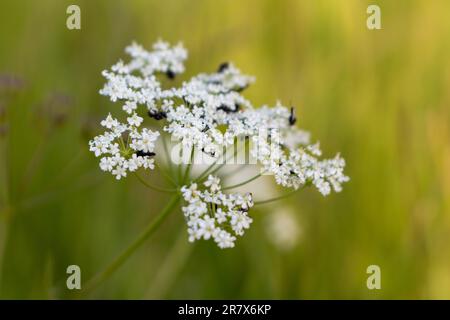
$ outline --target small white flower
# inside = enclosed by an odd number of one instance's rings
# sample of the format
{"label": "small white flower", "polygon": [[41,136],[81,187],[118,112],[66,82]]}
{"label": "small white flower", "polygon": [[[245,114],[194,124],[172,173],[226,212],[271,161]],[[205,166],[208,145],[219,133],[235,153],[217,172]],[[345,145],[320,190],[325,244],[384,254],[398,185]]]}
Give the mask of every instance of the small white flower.
{"label": "small white flower", "polygon": [[233,229],[237,235],[242,235],[244,231],[244,229],[248,229],[249,228],[252,221],[252,219],[247,216],[244,212],[240,211],[235,211],[231,212],[231,219],[230,223]]}
{"label": "small white flower", "polygon": [[138,168],[142,166],[144,161],[143,157],[139,156],[138,156],[135,154],[133,154],[131,158],[127,160],[124,166],[126,168],[131,172],[133,172],[137,170]]}
{"label": "small white flower", "polygon": [[253,198],[252,193],[246,193],[245,195],[241,197],[241,196],[236,199],[236,204],[240,206],[241,206],[242,210],[248,211],[253,205]]}
{"label": "small white flower", "polygon": [[132,126],[134,126],[139,127],[141,124],[143,120],[143,118],[138,116],[136,113],[133,113],[132,116],[127,118],[128,123]]}
{"label": "small white flower", "polygon": [[232,248],[235,246],[234,241],[237,239],[229,233],[223,230],[219,231],[215,238],[215,241],[219,247],[220,248],[224,249],[225,248]]}
{"label": "small white flower", "polygon": [[197,185],[196,183],[192,183],[189,187],[185,186],[184,185],[181,189],[181,191],[185,200],[189,202],[190,202],[194,199],[196,199],[199,193],[198,193],[197,189]]}
{"label": "small white flower", "polygon": [[109,113],[107,117],[107,118],[102,121],[101,120],[101,125],[109,129],[113,128],[118,125],[118,121],[112,117],[110,113]]}
{"label": "small white flower", "polygon": [[110,172],[112,171],[114,166],[117,163],[112,159],[114,158],[108,157],[103,157],[100,162],[100,166],[101,170],[105,171]]}
{"label": "small white flower", "polygon": [[113,155],[119,154],[120,150],[119,145],[118,143],[110,143],[109,148],[109,153]]}
{"label": "small white flower", "polygon": [[126,169],[119,165],[113,170],[112,169],[112,174],[115,175],[116,179],[119,180],[123,177],[126,177]]}
{"label": "small white flower", "polygon": [[140,151],[147,152],[151,152],[153,151],[155,146],[155,142],[159,136],[159,132],[154,132],[146,128],[143,128],[141,133],[136,135],[133,139],[131,146],[133,148]]}
{"label": "small white flower", "polygon": [[135,102],[133,101],[127,101],[123,107],[123,109],[126,113],[130,114],[134,111],[136,110],[137,106]]}
{"label": "small white flower", "polygon": [[209,179],[205,182],[204,183],[205,186],[210,188],[211,192],[215,192],[220,191],[221,187],[220,186],[220,179],[216,176],[209,175],[208,178]]}
{"label": "small white flower", "polygon": [[203,239],[208,240],[216,235],[217,235],[218,231],[215,226],[215,220],[207,215],[202,219],[199,219],[198,222],[199,233],[202,238],[203,236]]}
{"label": "small white flower", "polygon": [[94,152],[95,156],[97,157],[108,152],[108,148],[109,146],[108,142],[107,142],[102,139],[96,139],[98,140],[91,141],[90,148],[89,150],[93,152]]}
{"label": "small white flower", "polygon": [[144,169],[149,169],[153,170],[155,166],[154,165],[154,159],[152,159],[147,157],[142,160],[142,167],[146,168]]}
{"label": "small white flower", "polygon": [[222,208],[218,208],[215,214],[216,221],[220,224],[226,221],[227,221],[227,217],[226,213]]}

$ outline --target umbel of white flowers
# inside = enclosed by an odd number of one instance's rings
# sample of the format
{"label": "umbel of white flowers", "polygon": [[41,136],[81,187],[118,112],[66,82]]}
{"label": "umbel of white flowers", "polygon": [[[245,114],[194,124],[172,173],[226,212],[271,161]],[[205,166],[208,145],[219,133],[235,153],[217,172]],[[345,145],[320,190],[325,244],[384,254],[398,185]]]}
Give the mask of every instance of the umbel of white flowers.
{"label": "umbel of white flowers", "polygon": [[[342,173],[346,162],[338,155],[331,159],[320,159],[321,153],[318,143],[310,144],[309,133],[297,128],[294,110],[278,103],[275,107],[264,106],[256,108],[240,93],[255,80],[250,76],[244,75],[231,63],[222,63],[216,72],[208,74],[202,73],[183,83],[180,87],[164,88],[158,78],[165,77],[172,79],[185,70],[183,62],[187,59],[187,52],[181,44],[171,46],[165,42],[159,41],[153,45],[153,50],[149,52],[135,43],[125,49],[131,59],[127,64],[121,61],[102,73],[107,82],[99,92],[114,102],[120,101],[126,120],[122,122],[110,114],[100,123],[107,130],[89,142],[90,149],[100,160],[100,169],[111,173],[118,179],[126,177],[128,172],[134,172],[140,168],[154,170],[155,143],[162,133],[170,135],[172,141],[178,141],[193,152],[202,152],[219,159],[222,150],[233,146],[237,141],[248,140],[252,156],[256,158],[264,173],[273,175],[276,183],[284,187],[296,189],[312,183],[324,196],[333,191],[340,192],[342,183],[350,179]],[[220,180],[217,176],[206,174],[204,178],[180,181],[178,187],[186,203],[183,210],[187,223],[190,241],[214,239],[220,248],[233,247],[237,236],[242,236],[252,221],[247,212],[253,205],[252,194],[226,194],[222,192]],[[162,125],[160,131],[154,131],[142,126],[146,115],[152,120]],[[262,130],[268,134],[261,135]]]}

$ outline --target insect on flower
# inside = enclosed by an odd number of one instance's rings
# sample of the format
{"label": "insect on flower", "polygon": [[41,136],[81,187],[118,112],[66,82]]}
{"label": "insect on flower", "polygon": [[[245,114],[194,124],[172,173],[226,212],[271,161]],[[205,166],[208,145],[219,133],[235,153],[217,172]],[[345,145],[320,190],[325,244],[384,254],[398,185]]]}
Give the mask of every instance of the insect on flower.
{"label": "insect on flower", "polygon": [[295,115],[295,111],[294,107],[291,107],[290,110],[290,114],[288,119],[290,126],[295,125],[297,119],[296,119]]}

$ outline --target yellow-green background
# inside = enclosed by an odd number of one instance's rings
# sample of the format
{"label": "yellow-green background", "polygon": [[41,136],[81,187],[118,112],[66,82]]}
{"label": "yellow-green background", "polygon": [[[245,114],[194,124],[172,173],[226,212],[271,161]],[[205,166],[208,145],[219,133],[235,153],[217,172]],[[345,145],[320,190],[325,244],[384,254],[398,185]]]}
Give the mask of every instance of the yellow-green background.
{"label": "yellow-green background", "polygon": [[[98,94],[103,82],[101,71],[124,57],[123,48],[134,40],[148,47],[159,37],[174,42],[181,40],[189,51],[186,76],[215,69],[220,62],[231,60],[245,72],[257,76],[257,82],[245,94],[257,105],[267,103],[273,105],[277,99],[296,105],[300,126],[312,131],[314,138],[321,141],[325,154],[331,156],[339,150],[347,161],[347,174],[352,178],[341,193],[324,198],[315,191],[308,190],[268,210],[254,210],[254,225],[232,250],[221,251],[210,241],[189,245],[181,238],[187,234],[181,213],[176,210],[157,233],[111,278],[91,295],[98,298],[450,298],[450,18],[450,1],[402,0],[388,1],[342,0],[278,1],[274,0],[44,1],[3,0],[0,4],[0,73],[14,74],[25,81],[21,90],[2,90],[1,104],[7,109],[8,134],[1,141],[1,216],[0,241],[1,263],[0,298],[65,298],[69,292],[65,289],[66,267],[71,264],[80,265],[84,281],[101,269],[132,241],[164,204],[166,196],[150,192],[133,179],[118,182],[98,169],[97,160],[87,149],[87,142],[99,129],[95,121],[117,106]],[[266,216],[278,206],[293,206],[301,225],[303,235],[293,251],[282,252],[271,244],[264,229]],[[54,93],[70,96],[67,118],[60,126],[51,126],[51,115],[45,105]],[[378,4],[382,11],[382,30],[369,31],[366,27],[367,4]],[[366,288],[366,267],[372,264],[380,265],[382,273],[382,289],[371,291]],[[71,31],[65,27],[67,6],[73,3],[81,7],[82,29]]]}

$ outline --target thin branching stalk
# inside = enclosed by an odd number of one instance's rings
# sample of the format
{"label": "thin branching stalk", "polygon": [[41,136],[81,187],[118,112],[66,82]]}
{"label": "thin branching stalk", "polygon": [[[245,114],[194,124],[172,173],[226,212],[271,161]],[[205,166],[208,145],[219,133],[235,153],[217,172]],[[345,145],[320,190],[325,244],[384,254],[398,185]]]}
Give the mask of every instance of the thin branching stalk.
{"label": "thin branching stalk", "polygon": [[218,160],[218,159],[216,160],[206,169],[193,181],[196,182],[200,181],[205,178],[208,172],[217,164]]}
{"label": "thin branching stalk", "polygon": [[221,190],[233,189],[242,186],[255,180],[262,176],[265,173],[263,172],[262,172],[257,175],[240,183],[233,185],[221,188],[223,189]]}
{"label": "thin branching stalk", "polygon": [[161,264],[158,271],[153,277],[150,285],[143,299],[158,299],[164,298],[172,286],[177,280],[179,274],[182,270],[190,256],[195,246],[187,241],[186,242],[187,236],[185,230],[182,230],[174,243]]}
{"label": "thin branching stalk", "polygon": [[247,168],[245,165],[239,165],[237,168],[232,171],[227,173],[227,178],[231,177],[238,173]]}
{"label": "thin branching stalk", "polygon": [[182,180],[182,184],[186,184],[188,181],[189,175],[190,177],[190,172],[194,158],[194,154],[195,150],[192,146],[190,158],[190,162],[188,163],[185,171],[184,176]]}
{"label": "thin branching stalk", "polygon": [[182,185],[183,183],[182,178],[183,180],[182,174],[183,176],[183,166],[182,162],[178,165],[177,170],[177,179],[178,185]]}
{"label": "thin branching stalk", "polygon": [[305,187],[309,185],[310,184],[306,184],[301,187],[285,194],[280,196],[265,200],[259,201],[255,201],[254,204],[255,206],[269,203],[273,202],[289,197],[294,194],[300,190],[304,189]]}
{"label": "thin branching stalk", "polygon": [[170,175],[174,175],[174,170],[170,155],[167,144],[165,137],[162,137],[163,147],[167,163],[168,163],[168,167],[170,174]]}
{"label": "thin branching stalk", "polygon": [[142,184],[143,184],[150,189],[160,192],[171,193],[173,193],[177,191],[176,189],[169,189],[157,186],[152,185],[150,184],[142,178],[139,174],[135,173],[135,175]]}
{"label": "thin branching stalk", "polygon": [[177,184],[171,176],[159,165],[155,162],[154,164],[156,168],[158,168],[161,173],[168,181],[173,187],[177,187]]}

